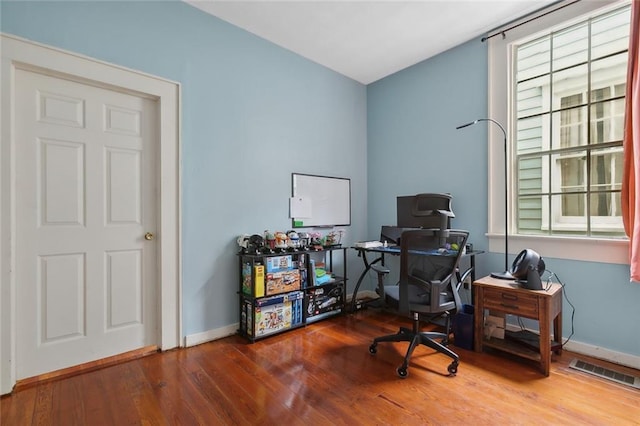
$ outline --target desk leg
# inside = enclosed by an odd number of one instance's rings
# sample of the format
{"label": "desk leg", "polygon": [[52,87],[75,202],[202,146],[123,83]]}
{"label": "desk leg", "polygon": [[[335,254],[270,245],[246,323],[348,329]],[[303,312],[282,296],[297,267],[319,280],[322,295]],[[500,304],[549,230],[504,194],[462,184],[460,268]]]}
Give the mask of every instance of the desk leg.
{"label": "desk leg", "polygon": [[473,296],[476,304],[474,310],[474,348],[475,352],[482,352],[483,348],[484,318],[483,293],[482,287],[473,286]]}
{"label": "desk leg", "polygon": [[559,347],[554,353],[558,355],[562,355],[562,316],[560,312],[554,319],[553,321],[554,341],[561,343]]}
{"label": "desk leg", "polygon": [[356,310],[357,294],[360,286],[364,278],[367,274],[370,268],[368,265],[363,271],[360,276],[357,282],[352,295],[351,306],[351,312],[355,312]]}
{"label": "desk leg", "polygon": [[379,257],[373,261],[374,262],[369,263],[365,252],[361,252],[361,253],[365,267],[363,271],[360,275],[357,282],[352,295],[351,306],[351,312],[355,312],[356,310],[357,294],[362,282],[367,274],[371,268],[371,265],[381,261],[384,263],[383,256]]}
{"label": "desk leg", "polygon": [[471,255],[473,256],[470,256],[471,277],[471,281],[472,283],[475,282],[476,278],[475,261],[475,255]]}
{"label": "desk leg", "polygon": [[541,296],[539,299],[539,319],[538,317],[540,332],[539,337],[540,351],[540,361],[541,371],[547,376],[549,377],[551,356],[551,346],[550,342],[551,338],[550,327],[550,310],[549,301],[545,301]]}
{"label": "desk leg", "polygon": [[345,280],[343,284],[343,313],[345,313],[346,309],[347,298],[348,288],[347,290],[348,285],[348,281],[347,260],[347,250],[348,249],[344,248],[342,249],[343,253],[343,266],[344,280]]}

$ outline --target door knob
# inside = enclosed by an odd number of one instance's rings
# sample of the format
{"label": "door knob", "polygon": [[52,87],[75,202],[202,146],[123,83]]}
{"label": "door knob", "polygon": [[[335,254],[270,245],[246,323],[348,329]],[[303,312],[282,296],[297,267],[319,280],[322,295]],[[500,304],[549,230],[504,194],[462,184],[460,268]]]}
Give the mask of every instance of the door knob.
{"label": "door knob", "polygon": [[154,238],[154,234],[150,232],[147,232],[144,237],[146,241],[147,240],[153,240]]}

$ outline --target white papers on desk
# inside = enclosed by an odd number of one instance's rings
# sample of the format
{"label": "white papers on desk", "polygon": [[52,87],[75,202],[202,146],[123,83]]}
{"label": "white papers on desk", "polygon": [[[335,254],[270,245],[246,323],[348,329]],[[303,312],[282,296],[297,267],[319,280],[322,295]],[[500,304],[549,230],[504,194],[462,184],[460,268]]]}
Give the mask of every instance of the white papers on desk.
{"label": "white papers on desk", "polygon": [[360,241],[362,242],[357,242],[355,243],[355,247],[360,248],[371,248],[382,247],[383,243],[379,241]]}

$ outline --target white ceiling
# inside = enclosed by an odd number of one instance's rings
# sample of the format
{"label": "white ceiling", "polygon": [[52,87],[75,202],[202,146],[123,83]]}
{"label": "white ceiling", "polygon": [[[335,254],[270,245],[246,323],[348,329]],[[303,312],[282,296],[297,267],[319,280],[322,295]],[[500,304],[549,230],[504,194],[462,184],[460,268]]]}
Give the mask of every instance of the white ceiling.
{"label": "white ceiling", "polygon": [[412,1],[390,0],[386,1],[296,0],[281,1],[261,0],[252,1],[236,0],[183,0],[189,4],[315,62],[364,84],[368,84],[474,38],[479,39],[488,31],[552,3],[557,0],[432,0]]}

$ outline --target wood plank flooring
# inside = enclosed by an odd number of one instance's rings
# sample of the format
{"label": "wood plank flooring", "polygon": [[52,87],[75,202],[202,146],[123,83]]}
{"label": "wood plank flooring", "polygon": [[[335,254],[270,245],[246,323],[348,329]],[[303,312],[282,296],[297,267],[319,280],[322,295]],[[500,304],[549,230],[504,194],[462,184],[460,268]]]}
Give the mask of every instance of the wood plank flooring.
{"label": "wood plank flooring", "polygon": [[410,326],[408,320],[370,309],[324,321],[251,344],[241,337],[234,336],[194,347],[165,352],[66,378],[44,382],[17,391],[0,399],[1,425],[323,425],[640,425],[640,391],[571,369],[567,366],[574,357],[634,375],[640,372],[567,352],[553,358],[550,377],[545,378],[533,363],[496,352],[476,353],[451,346],[462,358],[456,377],[447,376],[448,358],[425,347],[416,348],[407,379],[399,379],[394,371],[400,362],[407,344],[380,343],[376,356],[369,354],[368,347],[373,337],[394,332],[401,323]]}

